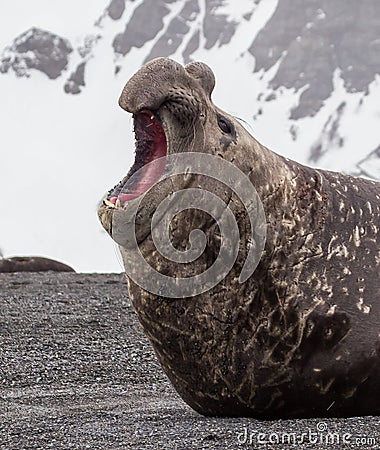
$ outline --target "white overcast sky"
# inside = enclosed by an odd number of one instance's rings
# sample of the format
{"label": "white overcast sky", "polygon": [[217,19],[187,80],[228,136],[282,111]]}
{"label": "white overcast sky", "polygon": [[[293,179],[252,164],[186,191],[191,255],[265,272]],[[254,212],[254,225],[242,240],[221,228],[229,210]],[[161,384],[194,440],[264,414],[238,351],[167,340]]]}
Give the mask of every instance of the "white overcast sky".
{"label": "white overcast sky", "polygon": [[20,0],[14,1],[4,0],[0,0],[0,51],[6,46],[13,41],[14,38],[25,31],[30,27],[35,26],[52,31],[64,37],[68,38],[75,44],[75,37],[80,36],[91,28],[91,26],[102,13],[107,5],[107,1],[103,0]]}

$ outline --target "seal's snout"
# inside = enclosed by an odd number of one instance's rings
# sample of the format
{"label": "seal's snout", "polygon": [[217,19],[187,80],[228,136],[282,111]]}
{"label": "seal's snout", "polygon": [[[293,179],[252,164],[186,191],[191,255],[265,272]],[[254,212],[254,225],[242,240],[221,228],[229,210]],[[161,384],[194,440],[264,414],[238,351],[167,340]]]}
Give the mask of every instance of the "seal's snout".
{"label": "seal's snout", "polygon": [[158,110],[166,98],[170,89],[173,85],[185,83],[188,76],[183,66],[176,62],[168,58],[158,58],[149,62],[144,66],[128,81],[123,90],[119,100],[120,107],[129,112],[134,113],[138,112],[144,109],[151,110]]}
{"label": "seal's snout", "polygon": [[154,111],[159,109],[162,104],[166,101],[173,88],[178,88],[203,91],[209,99],[215,85],[215,77],[210,67],[201,62],[194,62],[190,63],[184,67],[175,61],[168,58],[158,58],[149,62],[144,66],[128,81],[123,90],[119,100],[120,107],[129,112],[135,113],[145,109]]}

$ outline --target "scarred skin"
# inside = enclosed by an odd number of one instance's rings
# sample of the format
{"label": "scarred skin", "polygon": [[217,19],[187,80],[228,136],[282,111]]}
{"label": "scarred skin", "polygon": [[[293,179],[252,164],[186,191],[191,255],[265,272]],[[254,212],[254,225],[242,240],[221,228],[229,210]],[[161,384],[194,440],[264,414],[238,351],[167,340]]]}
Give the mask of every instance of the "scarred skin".
{"label": "scarred skin", "polygon": [[[148,63],[129,80],[120,98],[120,106],[133,114],[145,109],[159,111],[168,143],[168,153],[192,151],[213,154],[231,162],[250,178],[263,203],[267,222],[267,240],[259,265],[252,276],[242,285],[238,279],[247,251],[249,226],[243,206],[231,192],[225,190],[219,195],[228,201],[239,225],[241,244],[235,265],[226,278],[210,291],[190,298],[168,299],[152,295],[128,279],[129,294],[141,323],[154,348],[163,368],[181,397],[194,409],[205,415],[228,416],[250,416],[263,419],[278,418],[348,416],[380,413],[380,234],[380,183],[331,172],[312,169],[281,157],[260,144],[231,116],[223,112],[212,103],[211,96],[215,81],[210,68],[203,63],[192,63],[185,67],[169,59],[159,58]],[[184,212],[175,219],[172,229],[173,245],[185,249],[190,230],[200,227],[208,237],[209,245],[195,266],[199,272],[207,268],[218,250],[218,232],[212,221],[201,212]],[[180,179],[150,196],[149,205],[143,208],[139,231],[140,248],[149,263],[154,267],[160,259],[150,237],[149,218],[157,203],[171,191],[181,188],[185,182]],[[162,260],[158,268],[174,278],[189,275],[194,268]],[[116,210],[102,204],[98,212],[103,225],[111,235]],[[218,114],[228,119],[236,130],[227,134],[218,127]],[[199,180],[196,176],[186,181],[186,186],[196,186]]]}

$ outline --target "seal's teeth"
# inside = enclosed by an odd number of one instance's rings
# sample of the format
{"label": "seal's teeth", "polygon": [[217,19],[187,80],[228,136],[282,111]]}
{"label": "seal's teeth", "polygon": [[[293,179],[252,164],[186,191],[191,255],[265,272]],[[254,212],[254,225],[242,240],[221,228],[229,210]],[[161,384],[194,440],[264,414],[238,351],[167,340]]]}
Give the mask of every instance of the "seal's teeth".
{"label": "seal's teeth", "polygon": [[116,207],[114,203],[110,202],[106,197],[104,200],[103,198],[103,203],[104,205],[109,207],[114,208]]}
{"label": "seal's teeth", "polygon": [[152,114],[150,118],[152,120],[154,120],[155,116]]}
{"label": "seal's teeth", "polygon": [[117,199],[115,205],[116,209],[117,208],[121,207],[121,203],[119,199]]}

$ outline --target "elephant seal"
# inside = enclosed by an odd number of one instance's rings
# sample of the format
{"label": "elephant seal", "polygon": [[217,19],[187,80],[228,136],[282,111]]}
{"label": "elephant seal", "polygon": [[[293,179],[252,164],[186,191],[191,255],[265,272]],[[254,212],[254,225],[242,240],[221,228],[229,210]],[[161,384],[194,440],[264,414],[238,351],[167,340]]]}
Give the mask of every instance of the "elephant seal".
{"label": "elephant seal", "polygon": [[[184,66],[164,57],[147,62],[126,84],[119,101],[120,107],[133,114],[136,140],[136,161],[127,176],[107,195],[99,209],[99,217],[106,230],[114,237],[123,227],[128,227],[128,207],[142,196],[148,200],[139,207],[135,222],[138,246],[146,261],[160,273],[178,279],[206,270],[212,264],[221,247],[220,232],[210,215],[195,208],[179,212],[170,225],[170,238],[174,247],[184,252],[189,248],[189,234],[196,227],[207,237],[204,252],[193,264],[179,264],[159,255],[155,247],[149,223],[157,205],[183,188],[218,189],[214,181],[187,174],[160,182],[166,156],[188,152],[211,155],[231,163],[249,178],[261,200],[265,212],[267,229],[265,247],[255,272],[241,284],[238,277],[252,242],[249,222],[239,199],[225,185],[216,192],[233,212],[240,234],[237,258],[231,270],[217,285],[198,295],[174,298],[150,292],[128,275],[131,271],[128,246],[121,246],[127,277],[129,295],[142,326],[150,340],[164,370],[181,397],[196,411],[209,416],[249,416],[261,419],[370,415],[380,414],[380,208],[380,183],[337,173],[307,167],[278,155],[257,142],[235,118],[216,107],[211,99],[215,81],[211,68],[202,63],[194,62]],[[154,160],[161,161],[155,169],[145,168]],[[123,189],[138,171],[139,175],[128,189]],[[210,166],[210,174],[217,172]]]}
{"label": "elephant seal", "polygon": [[0,273],[28,272],[44,272],[48,271],[63,272],[75,272],[75,270],[69,266],[65,264],[48,258],[42,257],[29,257],[20,257],[0,258]]}

